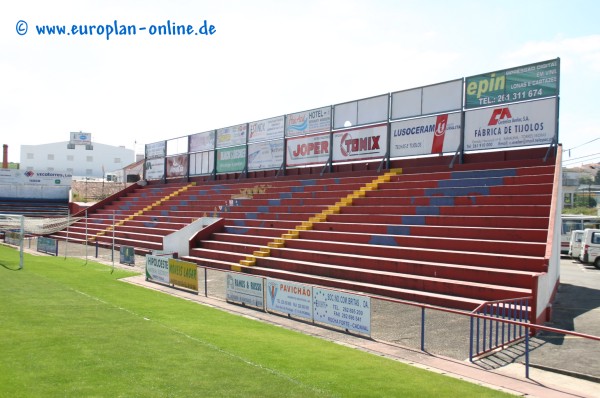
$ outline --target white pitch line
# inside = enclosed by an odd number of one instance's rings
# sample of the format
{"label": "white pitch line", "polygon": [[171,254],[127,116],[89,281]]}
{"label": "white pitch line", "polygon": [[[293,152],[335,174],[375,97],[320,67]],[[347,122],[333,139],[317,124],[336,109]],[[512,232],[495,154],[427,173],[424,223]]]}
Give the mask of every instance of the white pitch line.
{"label": "white pitch line", "polygon": [[99,298],[75,289],[70,289],[77,293],[111,307],[116,308],[141,319],[154,322],[158,325],[174,333],[176,333],[193,341],[201,344],[213,350],[226,355],[250,366],[255,367],[307,389],[311,390],[321,395],[332,397],[338,397],[337,395],[330,393],[332,392],[322,390],[314,386],[307,384],[288,375],[262,365],[227,351],[211,343],[189,335],[181,331],[175,329],[167,325],[143,316],[130,310],[110,303]]}

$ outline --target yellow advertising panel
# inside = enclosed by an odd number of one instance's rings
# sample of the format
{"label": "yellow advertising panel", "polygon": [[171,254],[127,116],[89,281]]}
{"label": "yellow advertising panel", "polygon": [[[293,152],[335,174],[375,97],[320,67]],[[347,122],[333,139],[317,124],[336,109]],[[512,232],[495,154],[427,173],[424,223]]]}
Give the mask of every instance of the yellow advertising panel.
{"label": "yellow advertising panel", "polygon": [[196,291],[198,291],[198,286],[197,265],[194,263],[187,262],[175,259],[169,259],[169,279],[171,284],[189,289]]}

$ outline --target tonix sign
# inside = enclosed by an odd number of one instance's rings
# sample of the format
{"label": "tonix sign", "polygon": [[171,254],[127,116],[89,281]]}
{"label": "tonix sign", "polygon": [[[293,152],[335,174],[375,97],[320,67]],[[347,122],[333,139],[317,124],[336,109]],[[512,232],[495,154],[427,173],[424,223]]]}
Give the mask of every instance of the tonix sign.
{"label": "tonix sign", "polygon": [[333,134],[333,162],[361,160],[384,157],[387,149],[387,125],[381,125],[367,128],[340,131]]}

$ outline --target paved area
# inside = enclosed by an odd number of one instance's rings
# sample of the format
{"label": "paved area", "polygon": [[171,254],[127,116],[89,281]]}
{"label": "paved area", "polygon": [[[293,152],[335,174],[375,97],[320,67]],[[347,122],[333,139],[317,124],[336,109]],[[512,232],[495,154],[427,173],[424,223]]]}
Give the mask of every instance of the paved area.
{"label": "paved area", "polygon": [[[523,349],[517,345],[501,355],[476,363],[444,356],[431,354],[393,342],[363,338],[228,303],[222,300],[177,290],[146,281],[142,275],[126,279],[127,282],[153,289],[250,318],[274,324],[375,354],[387,357],[422,368],[521,396],[546,398],[551,397],[600,397],[600,362],[594,352],[600,353],[600,342],[546,335],[536,337],[531,341],[530,371],[529,378],[525,377]],[[590,334],[600,335],[597,312],[600,307],[600,302],[595,300],[600,296],[600,271],[563,259],[562,283],[555,302],[553,327],[568,329]]]}

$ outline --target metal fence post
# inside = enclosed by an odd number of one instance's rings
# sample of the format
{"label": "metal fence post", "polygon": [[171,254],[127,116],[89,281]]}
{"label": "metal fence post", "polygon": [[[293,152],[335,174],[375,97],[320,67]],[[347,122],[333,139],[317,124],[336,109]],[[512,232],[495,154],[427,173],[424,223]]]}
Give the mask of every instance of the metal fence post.
{"label": "metal fence post", "polygon": [[114,269],[114,258],[115,240],[115,212],[113,209],[113,213],[112,222],[113,220],[112,227],[112,240],[111,255],[111,259],[113,267]]}
{"label": "metal fence post", "polygon": [[88,217],[87,219],[88,214],[88,210],[86,209],[84,214],[85,216],[85,257],[86,259],[85,264],[87,264],[88,260]]}
{"label": "metal fence post", "polygon": [[470,362],[473,362],[473,340],[474,324],[474,320],[472,314],[470,317],[470,332],[469,351],[469,358]]}
{"label": "metal fence post", "polygon": [[421,351],[425,351],[425,307],[421,307],[422,311],[421,312]]}
{"label": "metal fence post", "polygon": [[528,327],[526,327],[525,346],[525,358],[526,366],[525,364],[526,370],[526,378],[529,379],[529,334],[530,328]]}

